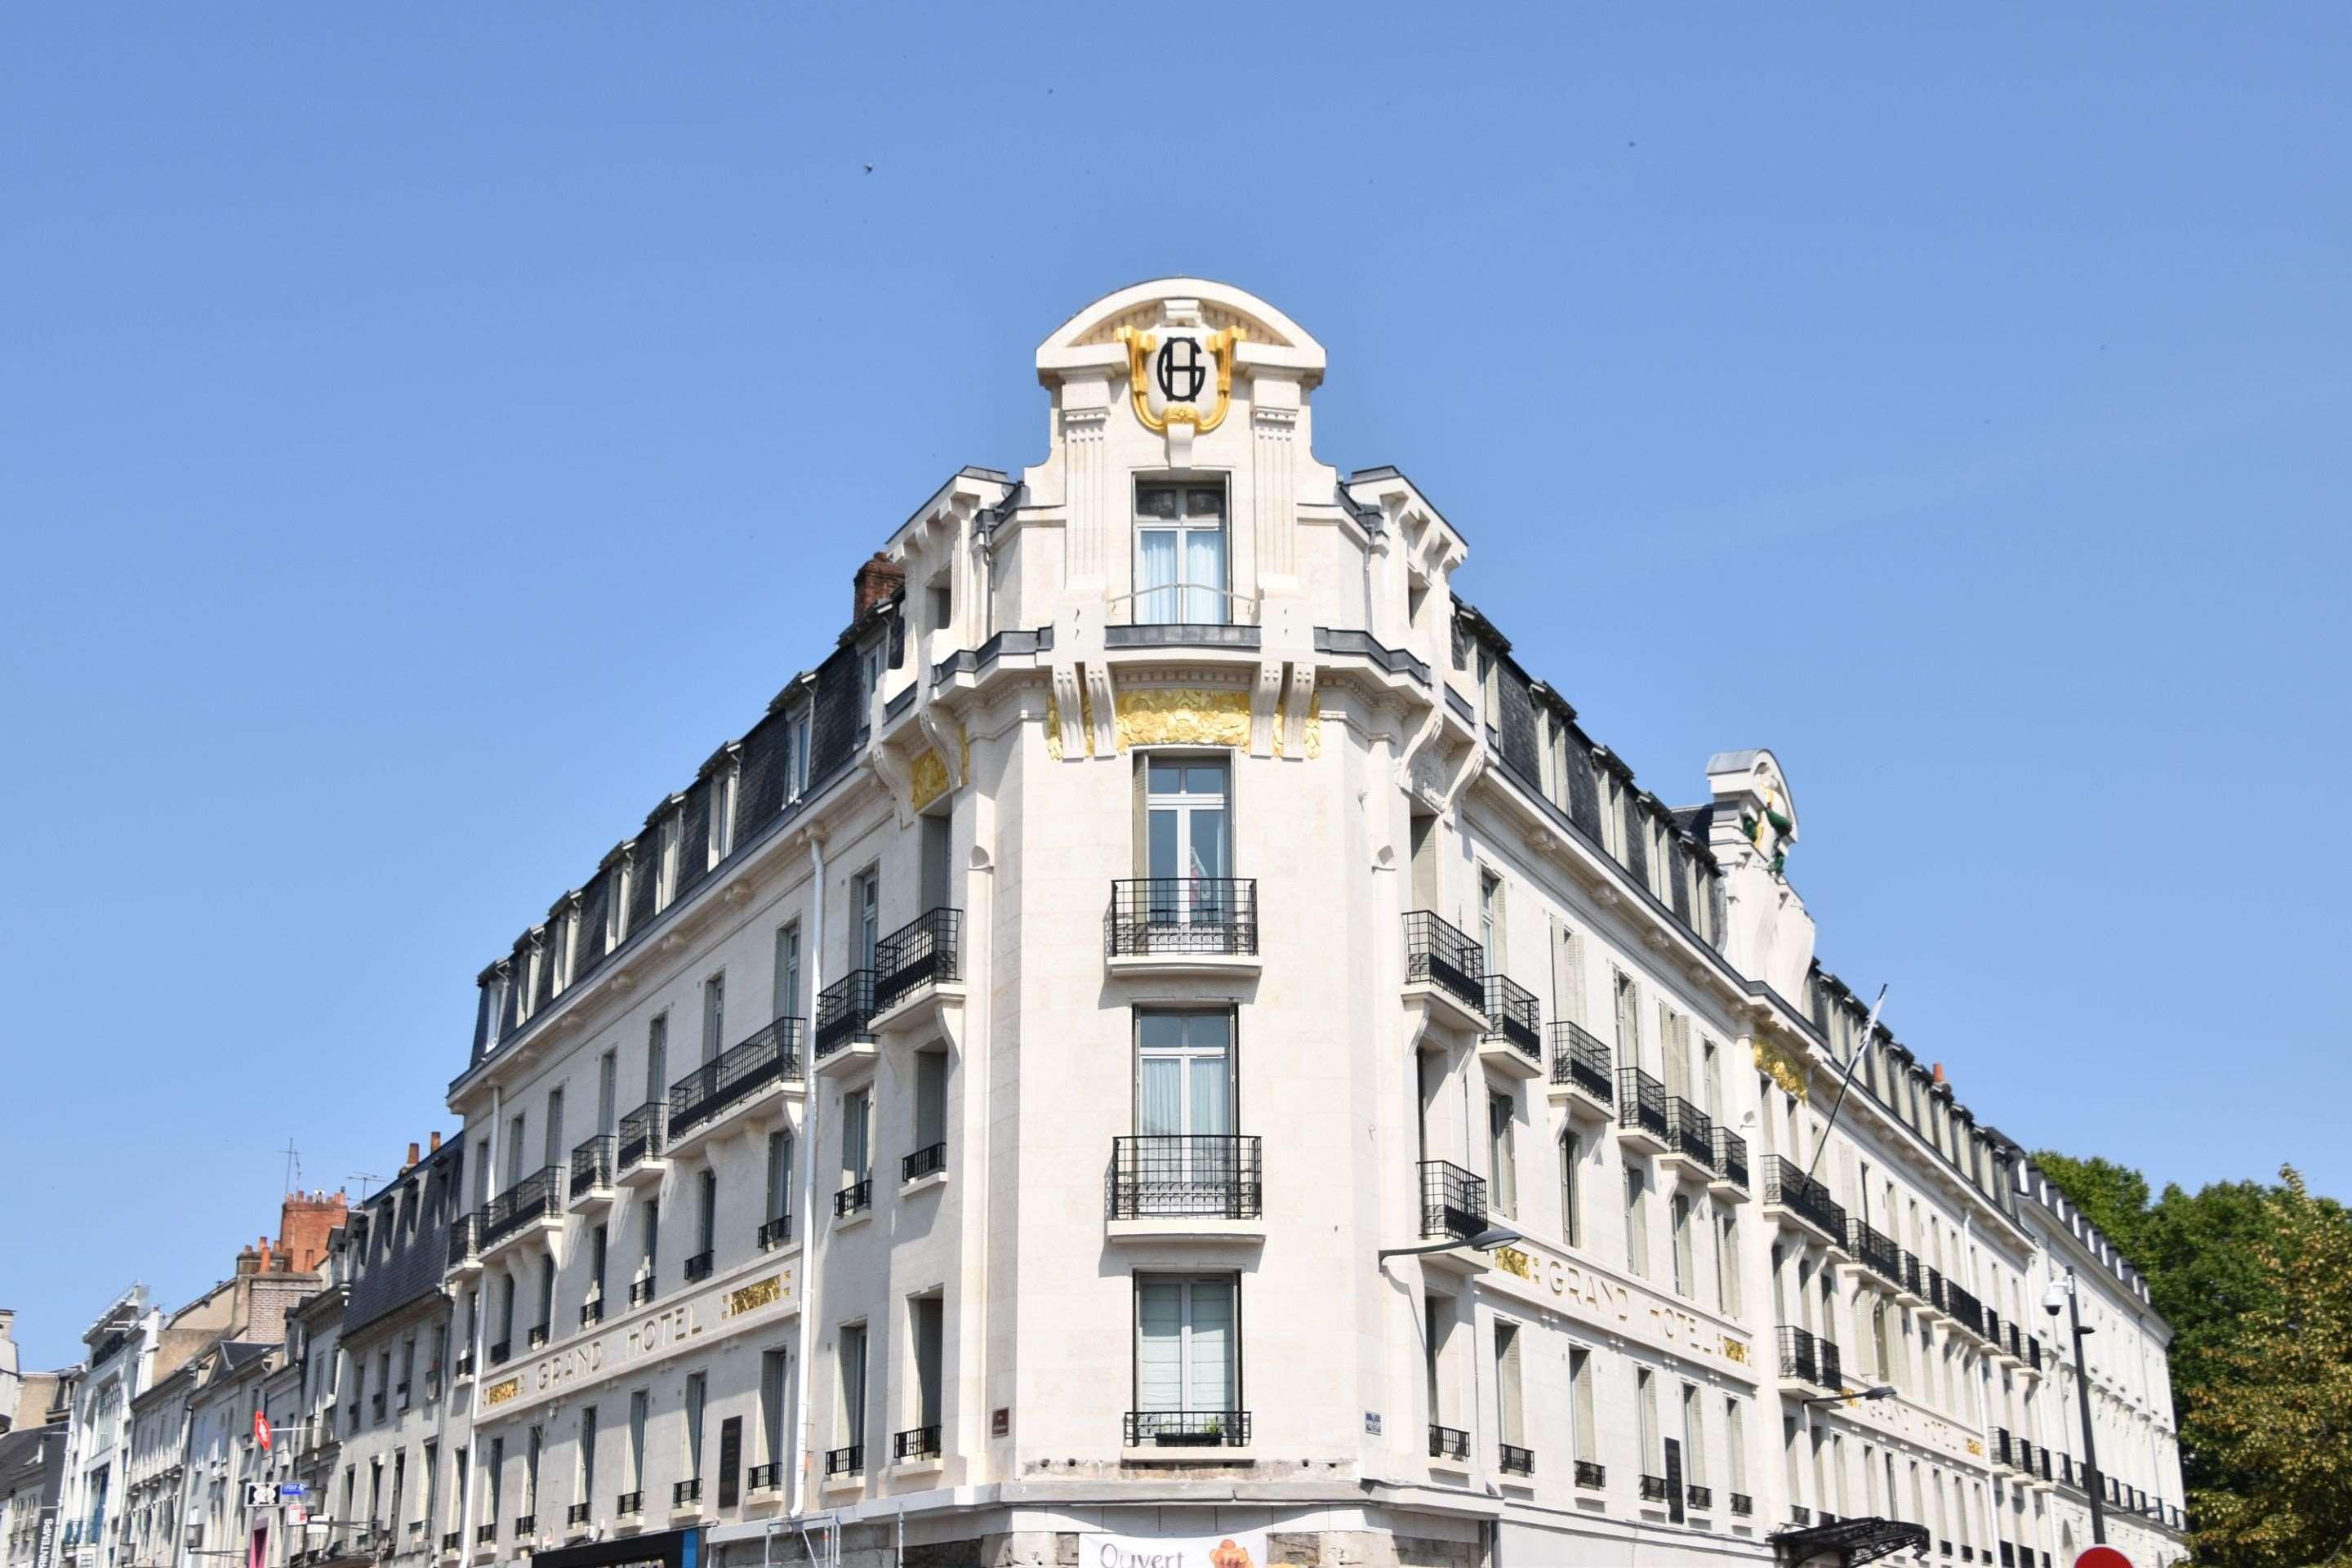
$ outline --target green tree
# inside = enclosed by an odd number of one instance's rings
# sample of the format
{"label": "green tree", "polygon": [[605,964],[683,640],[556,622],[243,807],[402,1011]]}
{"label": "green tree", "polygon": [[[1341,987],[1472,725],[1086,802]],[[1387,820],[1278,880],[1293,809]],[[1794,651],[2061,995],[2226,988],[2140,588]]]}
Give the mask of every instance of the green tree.
{"label": "green tree", "polygon": [[2284,1168],[2281,1186],[2263,1194],[2270,1234],[2255,1245],[2253,1258],[2264,1300],[2243,1313],[2207,1347],[2200,1379],[2187,1390],[2184,1431],[2194,1428],[2202,1470],[2219,1482],[2190,1489],[2197,1559],[2228,1568],[2346,1568],[2352,1563],[2352,1226],[2340,1205],[2311,1197],[2294,1170]]}
{"label": "green tree", "polygon": [[2078,1159],[2051,1151],[2040,1151],[2032,1158],[2106,1237],[2137,1262],[2139,1258],[2151,1195],[2148,1179],[2137,1170],[2098,1157]]}

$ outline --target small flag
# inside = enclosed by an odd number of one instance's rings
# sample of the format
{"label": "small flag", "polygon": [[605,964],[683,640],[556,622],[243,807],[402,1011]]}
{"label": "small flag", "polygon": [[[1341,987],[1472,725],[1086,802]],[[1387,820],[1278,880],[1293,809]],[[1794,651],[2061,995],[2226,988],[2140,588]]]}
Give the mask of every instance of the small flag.
{"label": "small flag", "polygon": [[272,1445],[272,1432],[265,1413],[257,1408],[253,1418],[255,1440],[263,1451],[270,1451]]}

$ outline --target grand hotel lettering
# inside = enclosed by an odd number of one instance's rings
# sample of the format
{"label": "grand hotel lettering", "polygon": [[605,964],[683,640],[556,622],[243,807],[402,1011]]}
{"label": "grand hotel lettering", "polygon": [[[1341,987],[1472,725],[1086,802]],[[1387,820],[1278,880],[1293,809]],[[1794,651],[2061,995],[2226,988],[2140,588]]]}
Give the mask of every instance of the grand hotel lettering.
{"label": "grand hotel lettering", "polygon": [[534,1403],[574,1381],[595,1378],[609,1367],[616,1370],[682,1352],[717,1325],[728,1331],[792,1299],[792,1271],[788,1268],[722,1292],[685,1300],[552,1352],[527,1369],[486,1388],[482,1400],[486,1412],[523,1399]]}
{"label": "grand hotel lettering", "polygon": [[1494,1255],[1494,1268],[1532,1286],[1547,1286],[1551,1295],[1580,1309],[1580,1316],[1646,1337],[1687,1355],[1748,1367],[1751,1360],[1749,1342],[1681,1306],[1651,1298],[1625,1283],[1569,1259],[1549,1254],[1537,1256],[1518,1247],[1501,1247]]}

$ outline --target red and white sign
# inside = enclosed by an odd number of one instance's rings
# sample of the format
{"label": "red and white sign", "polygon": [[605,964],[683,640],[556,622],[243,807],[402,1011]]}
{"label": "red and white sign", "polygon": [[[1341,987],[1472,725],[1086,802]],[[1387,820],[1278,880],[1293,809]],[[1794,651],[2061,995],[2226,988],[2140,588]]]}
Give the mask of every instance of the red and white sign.
{"label": "red and white sign", "polygon": [[2112,1546],[2098,1544],[2087,1548],[2075,1558],[2075,1568],[2135,1568],[2130,1560],[2123,1553]]}
{"label": "red and white sign", "polygon": [[272,1445],[272,1435],[271,1428],[265,1414],[257,1409],[254,1412],[253,1424],[254,1439],[263,1451],[270,1451]]}

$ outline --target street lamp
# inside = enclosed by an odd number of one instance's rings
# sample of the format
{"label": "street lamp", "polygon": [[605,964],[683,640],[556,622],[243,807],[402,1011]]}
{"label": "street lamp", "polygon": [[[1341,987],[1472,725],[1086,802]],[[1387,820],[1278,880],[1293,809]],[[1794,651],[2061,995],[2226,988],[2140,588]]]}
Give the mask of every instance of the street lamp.
{"label": "street lamp", "polygon": [[2084,1485],[2089,1502],[2095,1542],[2104,1544],[2106,1541],[2101,1479],[2097,1466],[2084,1338],[2095,1331],[2081,1324],[2074,1269],[2069,1266],[2063,1284],[2053,1279],[2044,1296],[2042,1306],[2054,1318],[2063,1308],[2069,1315],[2084,1447]]}
{"label": "street lamp", "polygon": [[1467,1239],[1450,1239],[1412,1247],[1381,1249],[1376,1256],[1376,1261],[1384,1261],[1392,1257],[1423,1255],[1453,1250],[1463,1246],[1480,1251],[1486,1251],[1525,1239],[1522,1234],[1507,1226],[1490,1225]]}
{"label": "street lamp", "polygon": [[1853,1401],[1874,1401],[1891,1397],[1898,1392],[1893,1384],[1878,1384],[1865,1389],[1843,1392],[1832,1394],[1809,1397],[1800,1403],[1807,1406],[1818,1404],[1844,1403]]}

